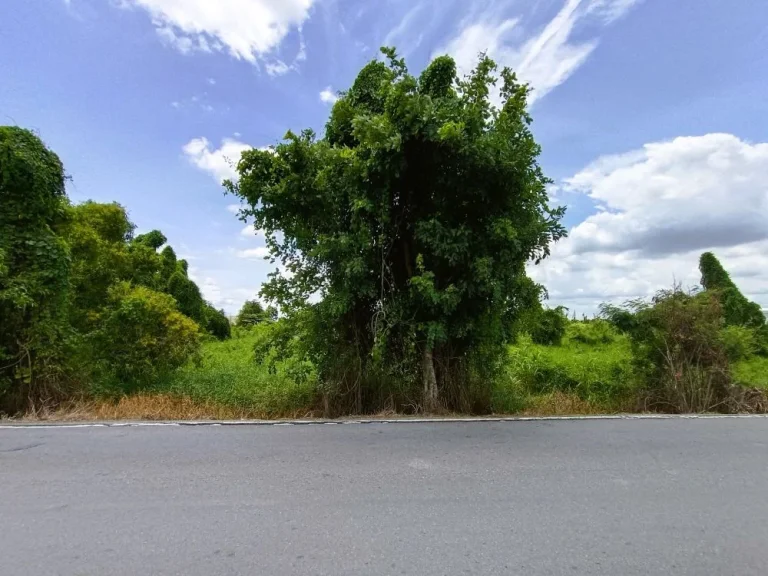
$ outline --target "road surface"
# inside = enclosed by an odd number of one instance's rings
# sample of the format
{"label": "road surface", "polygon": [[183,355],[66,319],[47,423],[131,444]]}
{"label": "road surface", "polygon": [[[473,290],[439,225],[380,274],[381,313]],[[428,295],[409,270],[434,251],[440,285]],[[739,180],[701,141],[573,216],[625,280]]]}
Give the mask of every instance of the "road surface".
{"label": "road surface", "polygon": [[9,576],[260,575],[572,575],[765,575],[768,571],[768,419],[538,421],[532,422],[260,426],[0,429],[0,574]]}

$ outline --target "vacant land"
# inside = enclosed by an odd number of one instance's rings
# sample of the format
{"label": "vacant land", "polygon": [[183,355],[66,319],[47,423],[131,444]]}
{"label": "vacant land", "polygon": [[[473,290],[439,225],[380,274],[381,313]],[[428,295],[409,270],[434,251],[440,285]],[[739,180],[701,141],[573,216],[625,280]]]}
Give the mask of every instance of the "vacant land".
{"label": "vacant land", "polygon": [[[271,367],[254,359],[254,347],[262,336],[253,330],[235,330],[231,339],[225,341],[209,340],[203,344],[201,358],[188,363],[171,377],[144,391],[116,398],[74,403],[54,413],[41,413],[43,417],[74,420],[107,419],[232,419],[255,418],[299,418],[323,415],[318,396],[318,381],[312,373],[291,371],[291,362]],[[645,410],[638,398],[642,384],[633,370],[631,346],[627,335],[615,334],[603,342],[585,343],[570,329],[560,346],[536,345],[526,336],[509,348],[504,374],[494,384],[492,392],[492,413],[509,415],[588,415],[638,412]],[[734,381],[744,386],[768,389],[768,358],[755,356],[734,363],[732,369]]]}

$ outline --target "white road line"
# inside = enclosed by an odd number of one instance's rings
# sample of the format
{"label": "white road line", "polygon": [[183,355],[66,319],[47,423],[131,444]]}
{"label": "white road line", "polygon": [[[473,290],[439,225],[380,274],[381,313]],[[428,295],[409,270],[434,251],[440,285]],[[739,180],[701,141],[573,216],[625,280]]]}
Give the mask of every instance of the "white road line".
{"label": "white road line", "polygon": [[768,414],[739,414],[733,415],[711,414],[693,414],[679,415],[657,414],[628,414],[622,415],[561,416],[527,417],[504,417],[406,418],[331,420],[240,420],[218,421],[168,421],[164,422],[140,421],[73,423],[46,423],[24,422],[0,424],[0,429],[46,428],[51,429],[93,428],[144,427],[222,426],[286,426],[323,425],[404,424],[449,423],[510,422],[617,420],[654,420],[677,419],[723,419],[768,418]]}

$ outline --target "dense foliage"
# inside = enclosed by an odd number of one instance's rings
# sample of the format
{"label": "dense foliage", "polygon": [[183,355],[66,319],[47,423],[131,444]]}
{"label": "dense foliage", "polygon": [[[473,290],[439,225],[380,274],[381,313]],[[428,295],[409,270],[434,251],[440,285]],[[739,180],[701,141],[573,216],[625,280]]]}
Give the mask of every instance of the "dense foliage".
{"label": "dense foliage", "polygon": [[12,404],[27,406],[37,398],[54,399],[62,393],[61,364],[67,332],[66,303],[70,286],[70,259],[68,247],[57,232],[65,220],[67,203],[64,171],[61,161],[31,132],[15,127],[0,127],[0,406]]}
{"label": "dense foliage", "polygon": [[730,326],[745,326],[755,328],[762,327],[765,323],[765,317],[758,303],[751,302],[743,295],[715,256],[710,251],[701,255],[699,267],[702,275],[701,284],[706,290],[717,293],[722,305],[726,324]]}
{"label": "dense foliage", "polygon": [[64,170],[60,160],[32,132],[14,127],[0,127],[0,410],[15,411],[53,403],[93,389],[126,390],[148,384],[178,367],[197,352],[200,327],[221,340],[230,336],[229,319],[204,301],[197,286],[188,276],[186,262],[178,261],[170,245],[157,252],[168,241],[159,230],[134,237],[135,228],[122,205],[89,202],[71,206],[66,196]]}
{"label": "dense foliage", "polygon": [[[238,167],[239,181],[226,186],[248,205],[240,216],[254,218],[257,226],[266,232],[269,249],[290,274],[275,274],[261,294],[277,302],[286,313],[309,306],[310,354],[340,410],[362,411],[406,404],[434,411],[439,405],[462,409],[488,409],[490,372],[498,365],[516,317],[539,300],[541,289],[525,275],[525,265],[548,255],[550,244],[565,234],[560,222],[563,210],[548,208],[545,177],[536,161],[540,150],[531,133],[527,102],[528,89],[506,68],[495,78],[495,63],[483,56],[470,76],[457,80],[455,64],[449,56],[435,59],[416,79],[392,50],[384,50],[387,62],[375,61],[364,67],[350,89],[335,104],[322,139],[309,129],[298,135],[288,132],[285,142],[268,151],[254,150],[244,153]],[[501,107],[492,106],[491,93],[499,79]],[[404,395],[395,394],[393,382],[408,383]],[[317,304],[306,303],[312,294],[321,297]]]}
{"label": "dense foliage", "polygon": [[184,364],[189,358],[197,353],[199,346],[199,327],[194,321],[181,313],[172,297],[141,286],[132,286],[126,282],[121,282],[109,288],[107,304],[100,313],[96,323],[97,329],[88,336],[92,349],[91,366],[97,377],[98,386],[108,392],[124,392],[151,386]]}
{"label": "dense foliage", "polygon": [[235,320],[236,324],[241,327],[247,327],[254,326],[261,323],[277,321],[278,313],[276,308],[271,306],[265,307],[257,300],[249,300],[244,303]]}

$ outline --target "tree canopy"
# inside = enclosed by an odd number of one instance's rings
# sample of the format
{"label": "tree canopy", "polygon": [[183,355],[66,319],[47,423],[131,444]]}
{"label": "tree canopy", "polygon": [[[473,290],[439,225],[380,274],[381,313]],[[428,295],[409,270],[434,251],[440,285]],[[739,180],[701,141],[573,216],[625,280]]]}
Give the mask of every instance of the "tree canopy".
{"label": "tree canopy", "polygon": [[236,325],[245,327],[252,326],[265,322],[276,321],[278,316],[276,308],[272,307],[265,308],[258,300],[247,300],[241,308],[236,318]]}
{"label": "tree canopy", "polygon": [[[288,274],[275,273],[261,293],[288,311],[308,307],[313,310],[317,334],[311,349],[323,377],[338,384],[359,410],[391,398],[393,392],[380,384],[390,376],[422,383],[421,397],[405,399],[432,410],[440,404],[457,407],[473,402],[468,396],[473,370],[492,366],[521,311],[539,301],[541,289],[526,276],[525,265],[548,256],[550,244],[564,235],[561,208],[549,208],[546,187],[549,182],[537,162],[540,150],[531,133],[527,104],[528,88],[507,68],[498,74],[490,58],[481,57],[475,70],[465,78],[457,79],[455,62],[448,56],[435,59],[418,78],[411,75],[392,49],[383,49],[387,62],[373,61],[364,67],[351,87],[335,104],[322,139],[311,130],[286,135],[284,142],[269,150],[246,151],[238,165],[239,180],[224,185],[247,204],[241,215],[254,218],[257,226],[265,231],[272,256],[281,262]],[[500,106],[492,105],[495,83],[499,82]],[[319,304],[308,304],[311,295],[319,296]],[[341,363],[359,367],[354,370],[340,369]]]}

